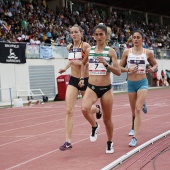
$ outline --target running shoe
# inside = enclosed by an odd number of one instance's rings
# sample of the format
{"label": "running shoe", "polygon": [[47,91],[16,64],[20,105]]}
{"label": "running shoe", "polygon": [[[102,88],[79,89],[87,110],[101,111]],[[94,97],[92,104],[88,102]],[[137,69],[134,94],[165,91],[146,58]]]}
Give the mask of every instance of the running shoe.
{"label": "running shoe", "polygon": [[107,142],[106,153],[111,154],[114,152],[113,143],[114,142],[109,141]]}
{"label": "running shoe", "polygon": [[132,128],[129,133],[129,136],[133,136],[134,134],[134,130]]}
{"label": "running shoe", "polygon": [[146,102],[144,102],[142,111],[146,114],[147,113],[147,109]]}
{"label": "running shoe", "polygon": [[66,141],[64,144],[64,145],[61,146],[60,149],[62,151],[68,150],[72,148],[72,147],[71,143],[70,143]]}
{"label": "running shoe", "polygon": [[102,114],[100,107],[100,105],[96,105],[96,106],[99,110],[100,111],[96,113],[96,118],[99,119],[101,118]]}
{"label": "running shoe", "polygon": [[129,144],[130,145],[128,146],[135,147],[137,143],[137,140],[134,136]]}
{"label": "running shoe", "polygon": [[96,127],[92,127],[92,131],[90,136],[90,140],[91,142],[95,142],[97,139],[97,134],[98,130],[100,127],[100,125],[96,123],[98,125]]}

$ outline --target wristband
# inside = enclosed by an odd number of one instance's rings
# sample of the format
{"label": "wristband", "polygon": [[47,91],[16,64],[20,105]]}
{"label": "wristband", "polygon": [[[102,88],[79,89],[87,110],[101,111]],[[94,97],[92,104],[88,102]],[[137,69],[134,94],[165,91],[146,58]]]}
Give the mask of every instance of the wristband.
{"label": "wristband", "polygon": [[106,69],[108,68],[108,64],[105,65]]}
{"label": "wristband", "polygon": [[82,77],[78,80],[84,80],[84,78]]}

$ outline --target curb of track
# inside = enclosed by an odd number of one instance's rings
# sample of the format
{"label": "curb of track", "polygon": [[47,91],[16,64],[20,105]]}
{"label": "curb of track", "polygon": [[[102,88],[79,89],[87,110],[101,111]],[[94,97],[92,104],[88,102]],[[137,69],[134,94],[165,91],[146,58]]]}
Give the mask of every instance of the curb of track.
{"label": "curb of track", "polygon": [[170,134],[170,130],[167,131],[146,142],[139,146],[127,153],[122,156],[109,164],[101,169],[102,170],[110,170],[114,168],[120,164],[124,163],[122,162],[124,161],[136,153],[139,152],[144,148],[151,144],[152,144],[162,138],[165,137]]}

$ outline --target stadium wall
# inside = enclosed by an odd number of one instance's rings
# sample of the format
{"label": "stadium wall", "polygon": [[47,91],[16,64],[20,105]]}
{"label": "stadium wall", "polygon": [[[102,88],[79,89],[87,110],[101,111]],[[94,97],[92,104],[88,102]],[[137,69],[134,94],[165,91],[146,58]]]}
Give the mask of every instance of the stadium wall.
{"label": "stadium wall", "polygon": [[[30,66],[52,66],[54,67],[55,85],[55,93],[53,97],[58,93],[56,78],[61,75],[58,72],[60,68],[64,68],[68,60],[63,58],[56,58],[54,59],[47,60],[35,59],[28,59],[26,60],[26,64],[6,64],[0,63],[0,76],[1,98],[1,102],[8,102],[10,101],[9,94],[5,89],[11,88],[12,92],[12,99],[18,98],[17,97],[17,90],[29,89],[30,87],[29,67]],[[158,70],[158,74],[160,77],[161,73],[161,70],[169,69],[170,71],[170,60],[157,60],[159,69]],[[63,74],[70,74],[70,69],[69,69]],[[111,73],[111,79],[113,83],[113,77]],[[46,94],[47,96],[49,95],[47,94]]]}

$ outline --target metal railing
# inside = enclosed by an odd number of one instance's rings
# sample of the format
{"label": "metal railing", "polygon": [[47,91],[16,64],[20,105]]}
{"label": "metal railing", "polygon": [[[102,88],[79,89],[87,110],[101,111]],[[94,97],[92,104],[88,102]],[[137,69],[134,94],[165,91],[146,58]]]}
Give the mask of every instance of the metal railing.
{"label": "metal railing", "polygon": [[[26,48],[25,53],[26,59],[41,59],[41,47],[46,50],[45,51],[47,54],[49,50],[52,51],[53,57],[54,58],[68,58],[68,54],[69,54],[67,50],[65,45],[61,46],[62,45],[52,44],[51,43],[50,48],[52,48],[52,50],[48,48],[50,47],[48,46],[44,46],[44,44],[37,45],[35,44],[26,44]],[[170,59],[170,49],[154,48],[153,50],[155,59]],[[112,48],[114,48],[117,54],[119,60],[120,58],[121,60],[122,54],[125,48],[121,47],[112,46]],[[6,42],[2,42],[0,43],[4,43]],[[51,55],[50,51],[49,54]],[[14,42],[13,44],[15,44]]]}

